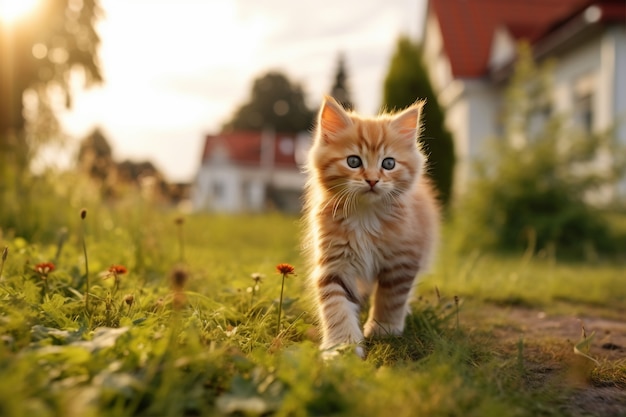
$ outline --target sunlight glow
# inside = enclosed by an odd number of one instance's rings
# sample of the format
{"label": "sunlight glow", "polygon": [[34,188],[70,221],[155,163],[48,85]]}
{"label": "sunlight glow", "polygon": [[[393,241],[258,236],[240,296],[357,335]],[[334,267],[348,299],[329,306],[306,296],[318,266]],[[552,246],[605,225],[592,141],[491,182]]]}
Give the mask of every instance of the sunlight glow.
{"label": "sunlight glow", "polygon": [[16,21],[27,15],[30,12],[35,9],[40,0],[0,0],[0,21],[7,23],[11,23]]}

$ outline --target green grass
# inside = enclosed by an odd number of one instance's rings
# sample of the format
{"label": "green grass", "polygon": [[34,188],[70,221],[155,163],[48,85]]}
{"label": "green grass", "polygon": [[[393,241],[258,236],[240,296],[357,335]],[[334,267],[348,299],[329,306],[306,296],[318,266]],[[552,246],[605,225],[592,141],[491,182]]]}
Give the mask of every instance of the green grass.
{"label": "green grass", "polygon": [[[196,215],[185,217],[183,225],[176,225],[177,214],[131,204],[124,208],[90,207],[84,223],[90,275],[86,278],[78,211],[73,207],[63,239],[31,242],[10,234],[0,235],[0,248],[9,247],[0,282],[0,415],[5,416],[169,416],[258,415],[297,416],[562,416],[563,386],[536,385],[522,362],[528,353],[506,352],[495,340],[488,326],[463,326],[468,319],[463,304],[471,302],[474,308],[485,303],[549,307],[557,303],[577,308],[623,309],[626,293],[623,282],[623,266],[618,263],[562,264],[550,258],[496,256],[488,254],[457,255],[443,249],[435,269],[420,283],[404,337],[367,341],[368,356],[365,361],[348,352],[327,362],[318,353],[315,321],[306,285],[305,263],[299,251],[300,224],[297,218],[276,215],[224,216]],[[604,364],[589,371],[589,378],[606,385],[626,380],[624,364]],[[294,264],[297,275],[287,277],[280,334],[276,334],[281,278],[274,266],[280,263]],[[104,279],[107,269],[113,264],[128,267],[116,290],[113,278]],[[33,267],[40,262],[55,262],[56,268],[44,281]],[[88,278],[91,302],[85,309],[84,295]],[[264,275],[257,288],[251,274]],[[178,283],[172,281],[173,274],[180,274]]]}

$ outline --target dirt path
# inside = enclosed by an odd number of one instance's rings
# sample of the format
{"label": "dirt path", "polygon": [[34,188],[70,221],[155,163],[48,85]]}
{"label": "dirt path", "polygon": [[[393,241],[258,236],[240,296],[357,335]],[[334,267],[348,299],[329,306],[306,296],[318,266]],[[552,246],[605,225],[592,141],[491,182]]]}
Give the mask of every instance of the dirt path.
{"label": "dirt path", "polygon": [[[528,373],[528,384],[538,389],[547,384],[555,384],[563,389],[562,407],[564,414],[576,417],[590,416],[607,417],[626,417],[626,379],[623,374],[616,380],[602,377],[621,364],[622,370],[626,363],[626,321],[608,319],[593,315],[549,315],[542,311],[527,308],[490,306],[470,309],[465,325],[477,327],[474,320],[481,320],[480,329],[490,327],[504,356],[518,357],[520,350],[520,341],[523,341],[524,366]],[[574,353],[574,347],[582,339],[583,327],[587,336],[595,332],[588,354],[599,362],[596,366],[592,361]]]}
{"label": "dirt path", "polygon": [[577,316],[565,316],[561,315],[551,316],[541,311],[529,309],[516,308],[509,310],[508,318],[516,325],[517,330],[510,329],[511,333],[516,334],[525,339],[547,339],[562,340],[573,350],[573,346],[582,339],[583,325],[587,335],[595,334],[591,344],[589,355],[599,360],[605,359],[610,360],[626,359],[626,321],[620,321],[585,315]]}

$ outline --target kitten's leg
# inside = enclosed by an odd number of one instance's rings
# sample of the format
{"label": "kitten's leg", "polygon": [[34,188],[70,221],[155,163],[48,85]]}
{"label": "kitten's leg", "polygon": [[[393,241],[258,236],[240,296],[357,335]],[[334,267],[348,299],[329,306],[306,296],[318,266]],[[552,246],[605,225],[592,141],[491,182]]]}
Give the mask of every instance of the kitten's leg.
{"label": "kitten's leg", "polygon": [[[316,281],[317,298],[319,302],[319,314],[321,321],[322,338],[321,349],[326,350],[344,344],[357,344],[363,340],[363,335],[359,323],[360,302],[356,285],[334,273],[322,273]],[[357,354],[363,356],[362,348],[357,348]]]}
{"label": "kitten's leg", "polygon": [[393,268],[383,270],[379,276],[377,285],[373,294],[371,307],[369,313],[368,319],[364,327],[364,333],[366,337],[375,336],[398,335],[404,331],[405,319],[409,311],[408,303],[413,284],[416,276],[416,270],[411,268]]}

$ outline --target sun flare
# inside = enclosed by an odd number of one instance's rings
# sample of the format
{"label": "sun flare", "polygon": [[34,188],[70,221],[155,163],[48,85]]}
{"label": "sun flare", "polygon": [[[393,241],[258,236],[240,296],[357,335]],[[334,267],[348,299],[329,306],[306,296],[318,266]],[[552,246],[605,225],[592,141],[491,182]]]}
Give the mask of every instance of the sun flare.
{"label": "sun flare", "polygon": [[0,0],[0,21],[7,23],[11,23],[16,21],[25,16],[35,8],[39,2],[39,0]]}

